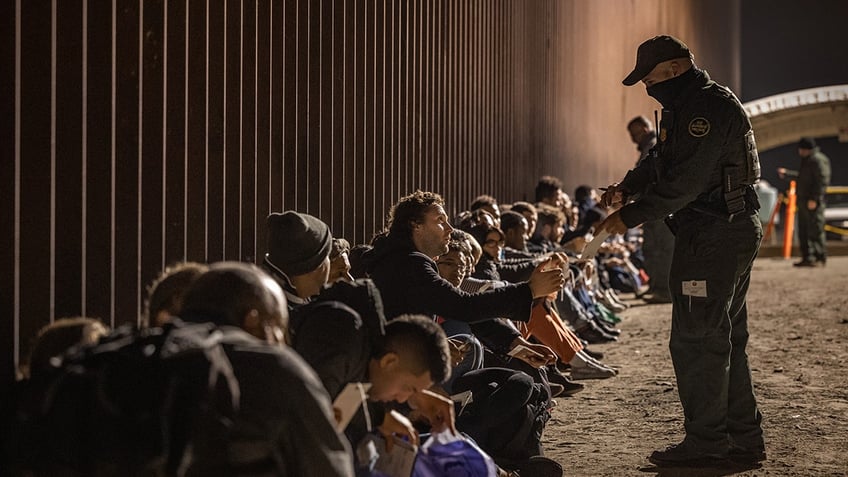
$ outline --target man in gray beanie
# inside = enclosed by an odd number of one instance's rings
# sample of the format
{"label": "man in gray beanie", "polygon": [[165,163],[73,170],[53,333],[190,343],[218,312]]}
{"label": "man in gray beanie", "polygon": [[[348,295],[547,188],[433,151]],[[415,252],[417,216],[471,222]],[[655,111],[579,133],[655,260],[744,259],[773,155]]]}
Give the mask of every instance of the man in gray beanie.
{"label": "man in gray beanie", "polygon": [[267,251],[263,264],[264,269],[277,280],[285,292],[290,308],[307,303],[311,297],[318,294],[327,281],[330,268],[330,261],[329,257],[332,245],[332,235],[327,224],[313,216],[293,211],[287,211],[283,213],[271,213],[267,219]]}

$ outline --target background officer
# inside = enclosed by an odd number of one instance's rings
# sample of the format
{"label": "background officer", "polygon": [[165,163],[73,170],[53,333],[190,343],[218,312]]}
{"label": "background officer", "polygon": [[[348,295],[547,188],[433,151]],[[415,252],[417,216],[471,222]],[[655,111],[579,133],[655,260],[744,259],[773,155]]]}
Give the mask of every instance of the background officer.
{"label": "background officer", "polygon": [[831,170],[829,158],[822,153],[813,138],[805,137],[798,142],[798,153],[801,158],[801,163],[798,171],[788,171],[782,168],[777,169],[782,179],[785,176],[797,176],[797,199],[798,233],[801,255],[801,261],[792,264],[797,267],[807,267],[824,266],[826,262],[825,223],[824,211],[826,206],[825,199],[826,190],[830,182]]}

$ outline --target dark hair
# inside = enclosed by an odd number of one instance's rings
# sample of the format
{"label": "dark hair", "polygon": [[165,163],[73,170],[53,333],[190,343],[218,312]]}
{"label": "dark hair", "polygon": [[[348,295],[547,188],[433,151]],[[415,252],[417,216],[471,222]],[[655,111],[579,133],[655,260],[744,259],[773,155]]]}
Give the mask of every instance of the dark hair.
{"label": "dark hair", "polygon": [[403,358],[405,367],[414,374],[419,375],[429,370],[432,380],[436,383],[440,383],[449,378],[451,370],[450,354],[445,333],[442,328],[431,319],[421,315],[400,315],[385,326],[385,334],[382,347],[379,351],[377,358],[381,357],[387,353],[394,352]]}
{"label": "dark hair", "polygon": [[543,205],[537,208],[538,214],[537,229],[541,229],[545,225],[552,225],[558,222],[565,223],[565,216],[562,211],[557,208],[543,204]]}
{"label": "dark hair", "polygon": [[628,129],[635,124],[638,124],[649,127],[651,126],[651,122],[644,116],[639,115],[635,117],[628,122],[627,127]]}
{"label": "dark hair", "polygon": [[[52,358],[63,354],[73,347],[79,345],[93,344],[95,339],[107,332],[107,328],[97,319],[84,317],[61,318],[40,329],[34,343],[29,359],[29,375],[33,376],[50,368]],[[94,336],[97,330],[96,325],[100,325],[103,332]]]}
{"label": "dark hair", "polygon": [[528,212],[532,214],[537,214],[537,208],[532,204],[528,202],[522,201],[518,201],[512,204],[510,210],[516,212],[523,214],[523,213]]}
{"label": "dark hair", "polygon": [[155,326],[154,322],[161,311],[166,311],[172,316],[179,316],[181,311],[184,296],[191,283],[208,269],[207,265],[194,262],[180,262],[166,267],[154,281],[147,287],[148,297],[142,322],[143,327]]}
{"label": "dark hair", "polygon": [[346,239],[342,238],[333,238],[332,243],[331,250],[329,256],[331,260],[335,259],[344,253],[349,253],[351,248],[350,243]]}
{"label": "dark hair", "polygon": [[574,198],[575,202],[581,203],[590,197],[593,188],[588,185],[580,185],[575,189]]}
{"label": "dark hair", "polygon": [[469,232],[481,246],[486,244],[487,237],[490,233],[495,232],[500,236],[500,240],[504,240],[504,235],[503,231],[499,228],[489,224],[484,223],[474,226]]}
{"label": "dark hair", "polygon": [[474,227],[480,224],[486,224],[490,221],[495,222],[494,216],[485,210],[481,208],[469,212],[464,216],[460,222],[455,222],[454,225],[458,228],[465,231],[469,231]]}
{"label": "dark hair", "polygon": [[456,251],[471,257],[472,252],[470,243],[464,235],[458,239],[454,238],[452,232],[451,237],[448,243],[448,251]]}
{"label": "dark hair", "polygon": [[196,279],[185,294],[182,313],[180,317],[187,321],[196,322],[210,322],[220,325],[228,325],[242,327],[244,317],[252,310],[256,310],[263,316],[273,315],[279,311],[286,313],[285,303],[278,303],[277,299],[267,285],[275,281],[255,265],[241,262],[220,262],[210,265],[208,271]]}
{"label": "dark hair", "polygon": [[540,178],[535,189],[535,198],[536,202],[542,202],[544,199],[556,196],[558,192],[562,187],[562,182],[556,177],[546,175]]}
{"label": "dark hair", "polygon": [[498,204],[497,200],[493,196],[484,194],[479,196],[473,201],[469,207],[469,210],[473,212],[474,211],[483,207],[488,206],[493,206]]}
{"label": "dark hair", "polygon": [[424,216],[429,209],[435,206],[444,206],[444,201],[440,195],[436,193],[417,190],[415,192],[401,198],[391,209],[389,213],[388,222],[389,235],[404,240],[410,240],[412,235],[412,229],[413,225],[423,222]]}
{"label": "dark hair", "polygon": [[354,279],[367,278],[368,276],[365,266],[362,259],[364,254],[374,248],[370,245],[366,244],[357,244],[351,248],[348,258],[350,263],[350,268],[349,273]]}
{"label": "dark hair", "polygon": [[508,231],[518,227],[521,225],[522,221],[526,222],[526,219],[523,214],[511,210],[503,213],[501,217],[501,230],[505,233]]}

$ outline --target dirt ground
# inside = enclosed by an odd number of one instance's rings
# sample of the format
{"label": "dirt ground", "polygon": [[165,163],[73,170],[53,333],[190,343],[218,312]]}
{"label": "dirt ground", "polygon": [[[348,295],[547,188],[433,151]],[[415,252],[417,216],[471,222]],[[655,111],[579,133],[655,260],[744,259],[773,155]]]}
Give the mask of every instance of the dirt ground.
{"label": "dirt ground", "polygon": [[559,400],[544,436],[546,455],[560,462],[568,476],[768,476],[848,476],[848,257],[831,257],[826,268],[804,269],[793,268],[790,261],[777,258],[759,258],[755,263],[748,300],[750,340],[748,350],[758,402],[763,415],[768,459],[761,467],[701,470],[687,469],[658,469],[646,460],[650,452],[680,441],[683,437],[682,412],[678,399],[675,378],[667,346],[671,305],[636,305],[622,313],[622,336],[618,343],[591,346],[607,355],[603,362],[620,367],[620,375],[612,379],[585,381],[586,390],[571,397]]}

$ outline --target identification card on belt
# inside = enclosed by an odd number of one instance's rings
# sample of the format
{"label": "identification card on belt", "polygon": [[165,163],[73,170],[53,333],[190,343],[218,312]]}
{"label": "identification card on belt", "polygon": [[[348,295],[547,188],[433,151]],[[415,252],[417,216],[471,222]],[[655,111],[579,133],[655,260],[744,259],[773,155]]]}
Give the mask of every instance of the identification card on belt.
{"label": "identification card on belt", "polygon": [[686,296],[699,297],[707,297],[707,280],[691,280],[689,281],[682,281],[682,294]]}

